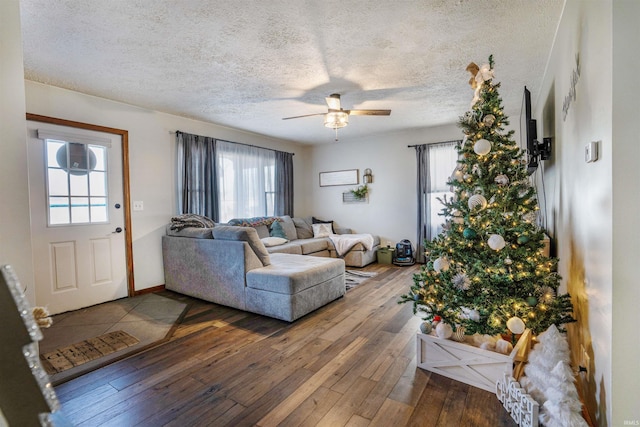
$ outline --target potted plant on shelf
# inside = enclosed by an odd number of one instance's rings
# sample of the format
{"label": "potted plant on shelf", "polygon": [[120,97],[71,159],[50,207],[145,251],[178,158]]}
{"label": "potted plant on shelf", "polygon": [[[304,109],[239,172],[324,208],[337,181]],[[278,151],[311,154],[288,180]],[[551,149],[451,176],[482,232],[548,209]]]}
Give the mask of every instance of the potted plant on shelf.
{"label": "potted plant on shelf", "polygon": [[359,187],[355,189],[350,190],[353,195],[357,200],[360,200],[365,199],[368,193],[368,188],[366,184],[364,185]]}

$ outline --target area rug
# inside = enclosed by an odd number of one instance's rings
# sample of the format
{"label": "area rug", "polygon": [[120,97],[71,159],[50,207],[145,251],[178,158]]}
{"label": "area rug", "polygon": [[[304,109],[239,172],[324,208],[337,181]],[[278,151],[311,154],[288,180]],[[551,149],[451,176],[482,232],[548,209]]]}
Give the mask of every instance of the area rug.
{"label": "area rug", "polygon": [[69,346],[59,348],[53,351],[40,355],[41,362],[46,372],[50,375],[56,374],[116,352],[139,343],[138,339],[121,330],[119,330],[82,341]]}
{"label": "area rug", "polygon": [[377,275],[377,273],[373,272],[367,272],[352,270],[345,270],[345,277],[346,291],[350,290],[359,285],[365,281]]}

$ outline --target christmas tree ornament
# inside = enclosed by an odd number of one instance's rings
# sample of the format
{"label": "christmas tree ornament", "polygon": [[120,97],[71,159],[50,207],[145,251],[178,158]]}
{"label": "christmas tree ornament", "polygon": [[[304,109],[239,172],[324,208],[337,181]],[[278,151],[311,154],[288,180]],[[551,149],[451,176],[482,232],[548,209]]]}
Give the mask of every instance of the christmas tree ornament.
{"label": "christmas tree ornament", "polygon": [[495,351],[504,354],[510,354],[513,349],[513,345],[509,342],[503,339],[500,339],[496,341],[495,346]]}
{"label": "christmas tree ornament", "polygon": [[436,334],[439,338],[444,339],[448,339],[453,335],[453,331],[452,326],[446,323],[441,322],[435,327]]}
{"label": "christmas tree ornament", "polygon": [[458,224],[463,224],[464,222],[463,215],[459,210],[458,212],[457,210],[452,213],[453,218],[452,219],[453,223]]}
{"label": "christmas tree ornament", "polygon": [[508,179],[507,175],[501,174],[497,176],[496,176],[494,180],[494,182],[500,186],[504,186],[508,184],[509,182],[509,177]]}
{"label": "christmas tree ornament", "polygon": [[554,298],[556,294],[556,293],[553,288],[552,288],[548,286],[544,286],[540,289],[541,295],[538,302],[543,303],[550,303]]}
{"label": "christmas tree ornament", "polygon": [[512,262],[511,258],[507,257],[506,259],[505,257],[504,264],[507,265],[511,265],[513,261]]}
{"label": "christmas tree ornament", "polygon": [[447,258],[443,257],[438,257],[433,263],[433,267],[435,271],[439,273],[442,272],[446,272],[449,268],[450,264]]}
{"label": "christmas tree ornament", "polygon": [[476,238],[477,237],[477,233],[474,229],[470,228],[465,228],[463,231],[463,235],[465,239],[470,240],[472,240]]}
{"label": "christmas tree ornament", "polygon": [[481,177],[482,177],[482,172],[478,164],[474,164],[471,170],[473,171],[471,172]]}
{"label": "christmas tree ornament", "polygon": [[464,326],[457,325],[456,330],[453,334],[452,338],[456,341],[460,342],[464,342],[465,340],[465,330]]}
{"label": "christmas tree ornament", "polygon": [[480,210],[485,209],[487,205],[487,201],[485,197],[480,194],[476,194],[469,197],[468,204],[468,206],[470,210],[478,209]]}
{"label": "christmas tree ornament", "polygon": [[487,114],[489,115],[485,115],[483,119],[483,123],[487,126],[492,126],[494,123],[496,119],[496,117],[492,114]]}
{"label": "christmas tree ornament", "polygon": [[497,234],[492,234],[489,238],[487,242],[488,246],[492,249],[496,251],[498,251],[504,248],[506,244],[504,239],[501,235]]}
{"label": "christmas tree ornament", "polygon": [[527,305],[531,306],[532,307],[536,306],[538,302],[538,299],[534,296],[531,295],[526,298]]}
{"label": "christmas tree ornament", "polygon": [[460,170],[456,168],[453,173],[452,175],[452,179],[458,182],[462,182],[463,180],[463,172]]}
{"label": "christmas tree ornament", "polygon": [[521,318],[515,316],[510,318],[506,322],[508,330],[512,333],[516,335],[522,334],[525,330],[526,328],[525,324]]}
{"label": "christmas tree ornament", "polygon": [[426,334],[430,334],[432,330],[432,324],[429,322],[422,322],[420,325],[420,329],[421,333]]}
{"label": "christmas tree ornament", "polygon": [[439,323],[440,325],[441,319],[441,317],[437,315],[435,316],[434,317],[432,323],[432,328],[436,328]]}
{"label": "christmas tree ornament", "polygon": [[491,142],[485,139],[479,139],[474,145],[474,152],[479,155],[482,156],[488,154],[491,150]]}
{"label": "christmas tree ornament", "polygon": [[464,182],[465,181],[472,181],[470,180],[474,177],[471,174],[467,173],[463,175]]}
{"label": "christmas tree ornament", "polygon": [[528,243],[530,239],[529,238],[529,237],[525,235],[522,235],[517,238],[517,243],[521,245]]}
{"label": "christmas tree ornament", "polygon": [[453,279],[453,283],[456,288],[460,290],[468,290],[471,284],[470,280],[465,273],[459,273],[455,275]]}

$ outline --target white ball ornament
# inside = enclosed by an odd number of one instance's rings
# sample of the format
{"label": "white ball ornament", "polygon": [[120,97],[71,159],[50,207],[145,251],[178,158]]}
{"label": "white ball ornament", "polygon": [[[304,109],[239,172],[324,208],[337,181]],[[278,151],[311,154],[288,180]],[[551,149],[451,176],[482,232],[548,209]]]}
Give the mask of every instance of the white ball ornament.
{"label": "white ball ornament", "polygon": [[493,125],[496,119],[496,118],[493,114],[489,114],[485,116],[484,115],[483,122],[486,126],[490,126]]}
{"label": "white ball ornament", "polygon": [[438,272],[444,272],[448,270],[450,265],[450,264],[447,258],[440,257],[435,260],[434,261],[433,266],[435,271]]}
{"label": "white ball ornament", "polygon": [[488,154],[491,150],[491,142],[485,139],[479,139],[474,145],[474,152],[479,155],[484,155]]}
{"label": "white ball ornament", "polygon": [[489,238],[487,242],[488,246],[492,249],[496,251],[498,251],[504,248],[506,244],[503,237],[500,235],[496,234],[492,234]]}
{"label": "white ball ornament", "polygon": [[509,183],[509,179],[506,175],[502,174],[497,176],[496,176],[494,180],[499,186],[504,186],[508,184]]}
{"label": "white ball ornament", "polygon": [[473,210],[477,208],[480,210],[485,209],[487,205],[487,201],[485,197],[484,196],[479,194],[474,194],[476,195],[471,196],[468,201],[468,206],[470,210]]}
{"label": "white ball ornament", "polygon": [[463,180],[463,175],[464,175],[462,171],[458,169],[456,169],[453,173],[452,175],[452,179],[458,181],[458,182],[462,182]]}
{"label": "white ball ornament", "polygon": [[526,327],[522,319],[519,318],[514,316],[507,320],[506,324],[508,329],[514,334],[517,335],[522,334],[525,330]]}
{"label": "white ball ornament", "polygon": [[451,326],[448,324],[442,322],[437,325],[435,329],[436,331],[436,335],[440,338],[445,339],[449,339],[453,334],[453,330]]}

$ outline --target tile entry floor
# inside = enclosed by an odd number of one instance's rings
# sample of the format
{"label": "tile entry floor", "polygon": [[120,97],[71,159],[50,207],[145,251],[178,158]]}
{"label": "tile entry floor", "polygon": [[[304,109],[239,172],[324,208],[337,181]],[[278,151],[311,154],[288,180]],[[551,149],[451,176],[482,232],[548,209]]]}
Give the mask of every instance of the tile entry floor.
{"label": "tile entry floor", "polygon": [[51,381],[55,384],[89,371],[123,356],[137,351],[155,342],[165,338],[187,307],[186,303],[150,293],[129,298],[125,298],[70,312],[53,316],[53,324],[50,328],[42,329],[43,337],[39,344],[41,354],[113,331],[122,330],[137,338],[140,342],[133,346],[51,376]]}

